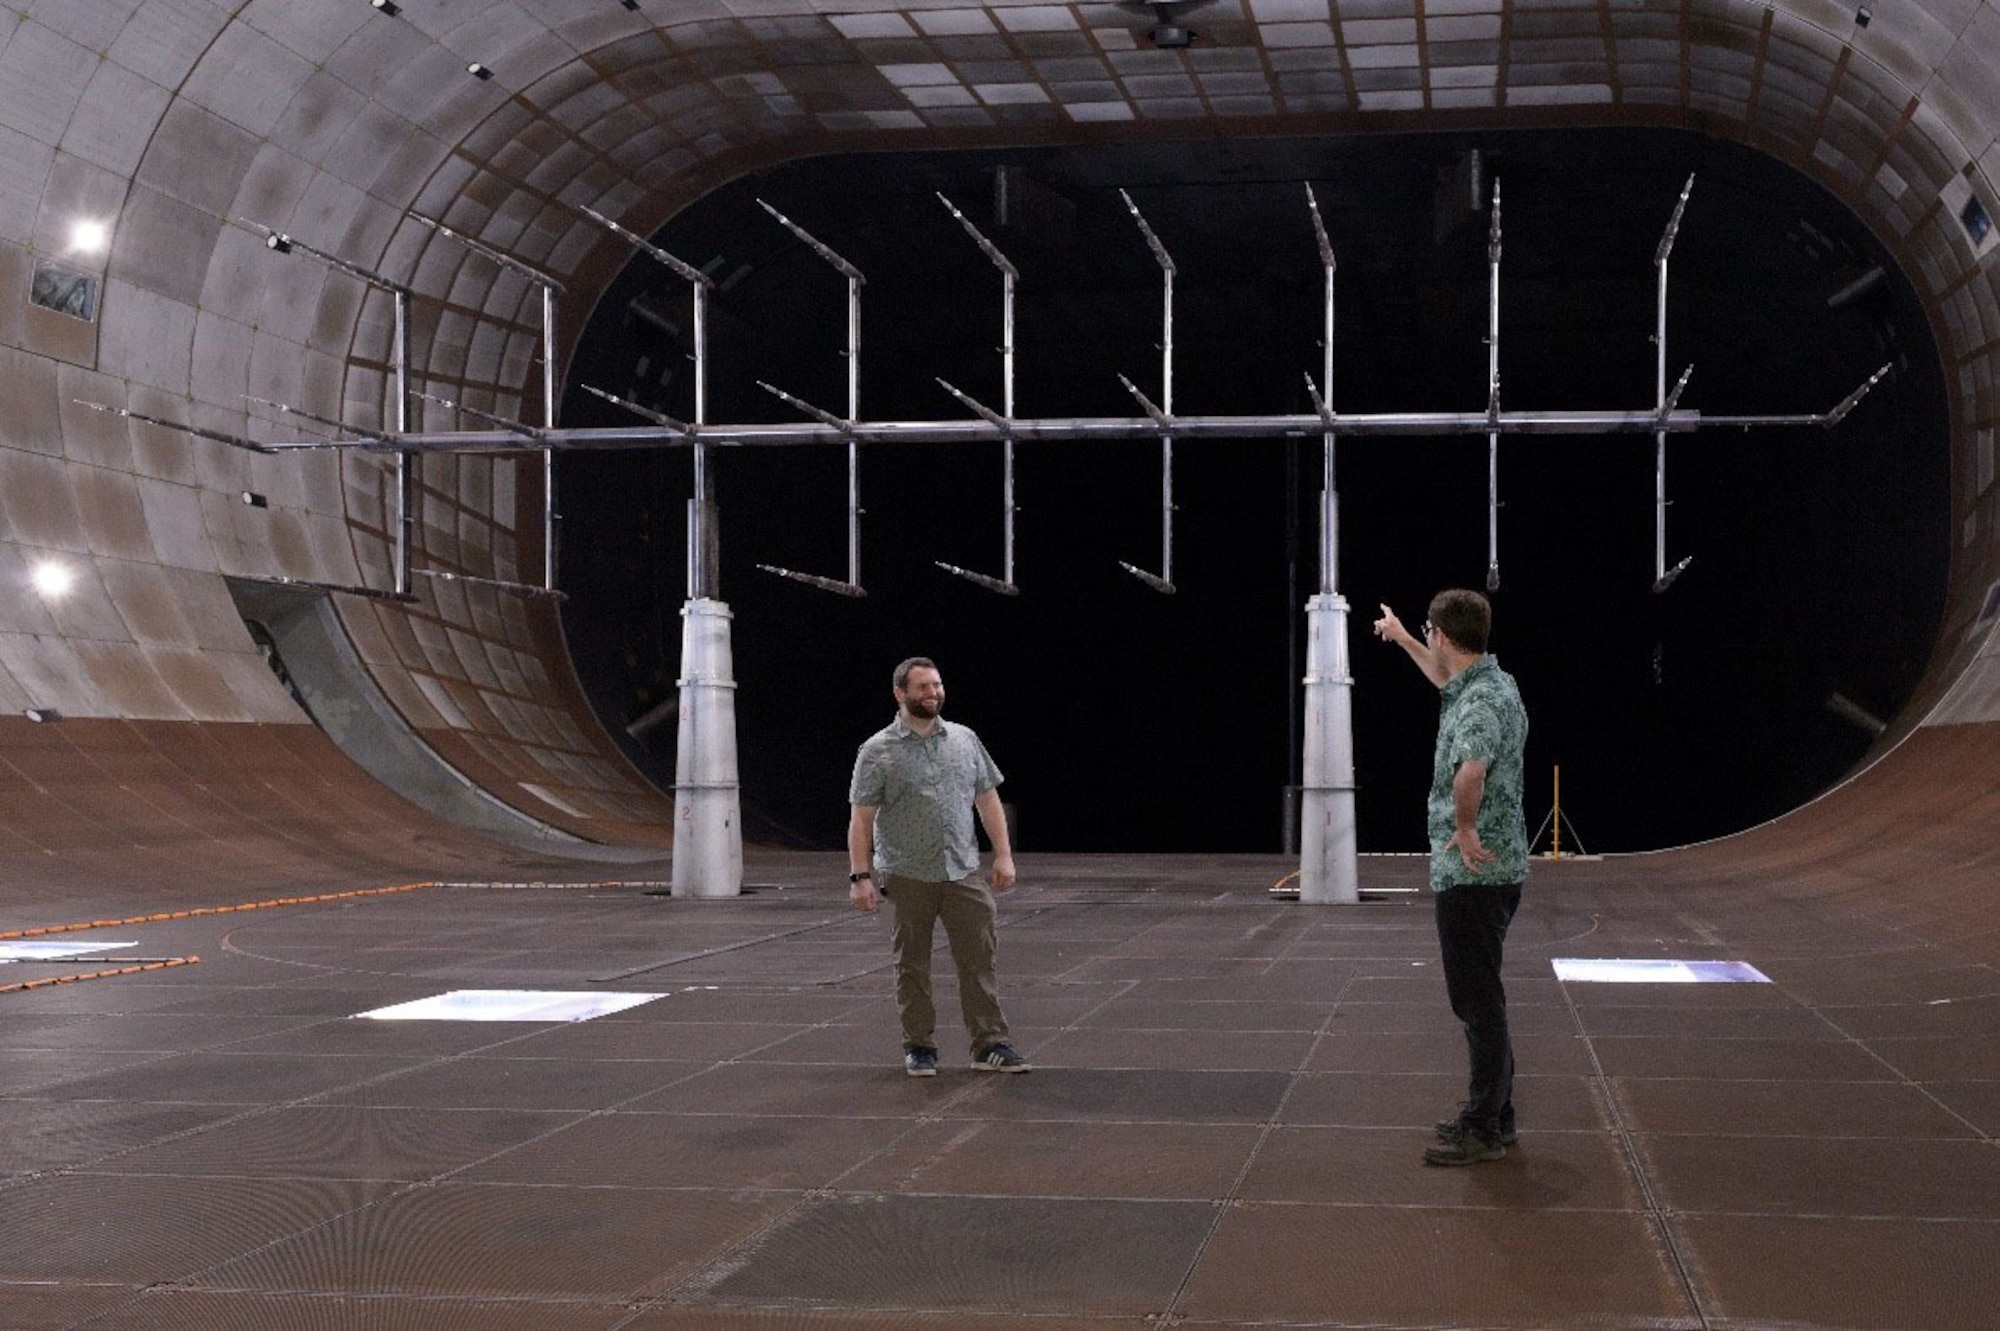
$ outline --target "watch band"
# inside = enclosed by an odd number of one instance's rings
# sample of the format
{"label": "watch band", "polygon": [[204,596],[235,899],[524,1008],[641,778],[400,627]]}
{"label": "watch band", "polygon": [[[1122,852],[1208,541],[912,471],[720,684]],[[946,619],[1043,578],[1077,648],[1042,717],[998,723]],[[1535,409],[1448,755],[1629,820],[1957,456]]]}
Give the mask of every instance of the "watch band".
{"label": "watch band", "polygon": [[873,875],[872,871],[851,872],[848,878],[850,884],[856,884],[864,880],[873,880]]}

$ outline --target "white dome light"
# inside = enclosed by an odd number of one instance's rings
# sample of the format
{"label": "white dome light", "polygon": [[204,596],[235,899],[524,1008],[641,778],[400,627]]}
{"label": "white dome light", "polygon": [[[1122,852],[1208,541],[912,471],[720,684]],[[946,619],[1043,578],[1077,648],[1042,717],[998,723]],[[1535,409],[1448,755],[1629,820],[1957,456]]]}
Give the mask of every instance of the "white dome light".
{"label": "white dome light", "polygon": [[69,241],[71,252],[102,254],[108,249],[110,238],[110,227],[100,220],[81,219],[72,224]]}
{"label": "white dome light", "polygon": [[68,565],[54,560],[46,560],[35,564],[31,574],[31,581],[36,591],[45,597],[56,598],[65,595],[74,586],[76,574]]}

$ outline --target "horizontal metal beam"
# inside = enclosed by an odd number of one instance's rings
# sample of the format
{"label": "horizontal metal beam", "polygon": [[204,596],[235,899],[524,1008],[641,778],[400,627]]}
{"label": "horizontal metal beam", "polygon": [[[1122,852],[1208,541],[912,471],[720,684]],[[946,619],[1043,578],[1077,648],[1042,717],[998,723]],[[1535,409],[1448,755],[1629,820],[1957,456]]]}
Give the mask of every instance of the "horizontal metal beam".
{"label": "horizontal metal beam", "polygon": [[414,568],[409,571],[414,575],[451,583],[459,583],[490,588],[505,594],[532,599],[551,599],[564,602],[569,598],[565,592],[545,586],[436,570]]}
{"label": "horizontal metal beam", "polygon": [[[1576,435],[1696,431],[1712,425],[1815,425],[1827,423],[1824,415],[1709,417],[1696,410],[1673,410],[1664,421],[1654,410],[1632,411],[1526,411],[1435,413],[1353,413],[1234,416],[1174,416],[1167,425],[1146,416],[1016,419],[1003,426],[983,420],[859,421],[839,426],[805,423],[698,426],[687,432],[647,426],[544,429],[535,432],[533,443],[520,435],[495,431],[418,431],[390,436],[393,448],[424,452],[519,453],[551,448],[566,450],[631,450],[700,444],[731,447],[914,443],[983,443],[1006,439],[1087,442],[1171,438],[1201,440],[1301,437],[1331,433],[1358,436],[1422,437],[1488,433]],[[381,443],[311,440],[273,443],[268,448],[384,448]]]}

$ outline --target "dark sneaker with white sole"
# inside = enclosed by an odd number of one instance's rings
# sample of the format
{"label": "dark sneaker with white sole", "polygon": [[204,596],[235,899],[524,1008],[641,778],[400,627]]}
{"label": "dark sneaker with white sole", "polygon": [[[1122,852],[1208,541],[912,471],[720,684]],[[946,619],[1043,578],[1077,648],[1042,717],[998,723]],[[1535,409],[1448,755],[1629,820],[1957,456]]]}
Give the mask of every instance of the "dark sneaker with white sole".
{"label": "dark sneaker with white sole", "polygon": [[915,1077],[935,1077],[938,1072],[938,1054],[936,1049],[928,1047],[914,1047],[906,1050],[905,1069],[908,1076]]}
{"label": "dark sneaker with white sole", "polygon": [[1025,1073],[1031,1070],[1029,1062],[1009,1045],[1003,1042],[990,1045],[975,1055],[971,1066],[977,1070],[1007,1073]]}

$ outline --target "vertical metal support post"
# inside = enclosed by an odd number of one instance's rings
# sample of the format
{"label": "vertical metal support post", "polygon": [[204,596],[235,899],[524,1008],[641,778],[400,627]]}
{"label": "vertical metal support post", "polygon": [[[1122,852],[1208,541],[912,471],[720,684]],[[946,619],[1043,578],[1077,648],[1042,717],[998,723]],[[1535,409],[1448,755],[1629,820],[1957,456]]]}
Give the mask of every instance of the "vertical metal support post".
{"label": "vertical metal support post", "polygon": [[[1121,189],[1120,193],[1163,273],[1162,404],[1156,408],[1128,382],[1126,386],[1160,425],[1170,426],[1173,419],[1173,320],[1175,263],[1129,195]],[[1119,565],[1163,595],[1175,592],[1172,580],[1172,531],[1173,517],[1172,434],[1163,432],[1160,436],[1162,467],[1162,545],[1161,572],[1156,575],[1123,561]]]}
{"label": "vertical metal support post", "polygon": [[1667,438],[1665,422],[1680,391],[1678,386],[1670,396],[1667,384],[1667,306],[1669,258],[1695,178],[1691,173],[1682,190],[1656,252],[1657,283],[1655,344],[1656,348],[1656,409],[1661,423],[1655,431],[1656,453],[1655,482],[1655,577],[1652,590],[1657,594],[1665,592],[1692,560],[1686,557],[1670,571],[1666,562],[1667,490],[1666,478]]}
{"label": "vertical metal support post", "polygon": [[[676,897],[723,898],[741,895],[743,871],[739,772],[736,743],[731,612],[719,596],[719,572],[714,563],[713,493],[707,443],[694,442],[694,492],[689,501],[688,599],[681,612],[684,621],[680,676],[671,893]],[[694,334],[694,426],[707,424],[709,282],[704,275],[681,266],[693,284]]]}
{"label": "vertical metal support post", "polygon": [[[540,284],[542,327],[543,359],[544,428],[555,429],[557,422],[556,381],[557,333],[556,317],[556,292],[552,286]],[[553,592],[558,588],[558,561],[557,548],[559,520],[557,503],[555,451],[552,447],[543,449],[544,492],[544,588]]]}
{"label": "vertical metal support post", "polygon": [[1316,595],[1307,601],[1306,745],[1303,753],[1300,900],[1309,904],[1352,904],[1359,900],[1355,823],[1351,701],[1352,684],[1347,647],[1348,603],[1339,595]]}
{"label": "vertical metal support post", "polygon": [[[848,307],[848,404],[847,419],[851,422],[860,420],[859,393],[861,320],[860,299],[862,280],[858,272],[847,275]],[[850,586],[860,587],[860,499],[858,442],[850,436],[847,444],[848,460],[848,582]]]}
{"label": "vertical metal support post", "polygon": [[1015,344],[1015,291],[1019,271],[947,197],[940,192],[937,197],[1000,272],[1003,284],[1001,346],[1003,380],[1002,409],[997,414],[941,379],[938,383],[989,423],[1000,429],[1003,454],[1003,574],[998,580],[939,560],[936,566],[1003,595],[1018,595],[1014,577],[1015,532],[1014,441],[1013,435]]}
{"label": "vertical metal support post", "polygon": [[[1338,589],[1338,501],[1335,480],[1335,433],[1323,433],[1323,485],[1320,508],[1320,592],[1307,601],[1308,657],[1304,682],[1306,709],[1301,774],[1300,901],[1307,904],[1351,904],[1359,901],[1352,724],[1352,680],[1348,665],[1348,606]],[[1324,283],[1322,402],[1330,409],[1333,399],[1336,259],[1309,185],[1306,191],[1322,259]]]}
{"label": "vertical metal support post", "polygon": [[[713,496],[707,444],[698,438],[693,446],[693,495],[690,506],[687,594],[689,600],[714,598],[718,595],[716,571],[712,567],[709,525]],[[704,279],[693,284],[694,322],[694,425],[699,427],[707,422],[707,321],[708,285]]]}
{"label": "vertical metal support post", "polygon": [[860,348],[860,292],[866,277],[845,259],[762,199],[757,200],[760,207],[847,279],[848,307],[847,375],[848,381],[848,413],[844,418],[831,414],[759,380],[759,386],[824,423],[842,430],[848,445],[847,525],[848,575],[845,582],[762,563],[758,564],[762,570],[834,593],[859,598],[866,594],[859,581],[860,525],[859,449],[854,430],[859,420]]}
{"label": "vertical metal support post", "polygon": [[[1487,410],[1489,422],[1497,422],[1499,414],[1499,278],[1502,247],[1500,181],[1494,180],[1489,235],[1489,396]],[[1498,553],[1498,460],[1499,434],[1497,429],[1488,429],[1489,505],[1487,591],[1497,591],[1500,585]]]}
{"label": "vertical metal support post", "polygon": [[[396,531],[394,541],[394,590],[399,597],[412,596],[412,566],[415,522],[415,459],[407,449],[398,449],[394,476],[396,491]],[[397,287],[391,291],[393,306],[393,390],[392,417],[394,433],[401,435],[409,430],[409,327],[411,308],[411,293]]]}
{"label": "vertical metal support post", "polygon": [[683,608],[680,696],[671,888],[672,896],[714,898],[740,896],[743,875],[730,610],[718,600],[692,599]]}
{"label": "vertical metal support post", "polygon": [[[1162,482],[1162,523],[1161,580],[1171,588],[1173,577],[1172,560],[1173,546],[1172,539],[1174,506],[1173,489],[1173,443],[1171,435],[1163,434],[1161,438]],[[1162,409],[1170,420],[1173,415],[1173,352],[1174,268],[1168,265],[1164,271],[1162,360],[1163,364],[1163,396]]]}
{"label": "vertical metal support post", "polygon": [[[556,375],[557,337],[556,298],[563,288],[556,279],[479,240],[461,234],[437,220],[412,212],[408,218],[520,275],[539,291],[541,303],[544,422],[543,430],[554,430],[557,422]],[[558,520],[554,447],[543,443],[544,532],[544,561],[543,590],[550,592],[558,590],[557,565]],[[516,433],[534,434],[528,428],[490,416],[485,417]],[[474,415],[485,415],[471,408],[458,408]]]}
{"label": "vertical metal support post", "polygon": [[[1011,421],[1015,410],[1015,299],[1016,275],[1010,264],[1003,269],[1002,357],[1003,361],[1003,415]],[[1014,441],[1010,432],[1003,440],[1003,582],[1014,586],[1015,532],[1015,508]]]}
{"label": "vertical metal support post", "polygon": [[[672,269],[693,286],[694,357],[693,492],[688,501],[687,599],[681,611],[683,630],[680,664],[671,890],[675,897],[724,898],[741,895],[743,869],[730,610],[719,598],[713,486],[708,445],[699,432],[708,419],[708,330],[710,279],[703,273],[593,211],[583,209],[593,219]],[[665,425],[669,419],[644,411]]]}
{"label": "vertical metal support post", "polygon": [[[1655,485],[1655,590],[1662,590],[1666,574],[1666,532],[1667,510],[1666,466],[1667,432],[1663,427],[1655,430],[1656,454]],[[1666,400],[1666,306],[1668,267],[1666,256],[1662,254],[1657,264],[1656,367],[1656,406],[1663,408]]]}

